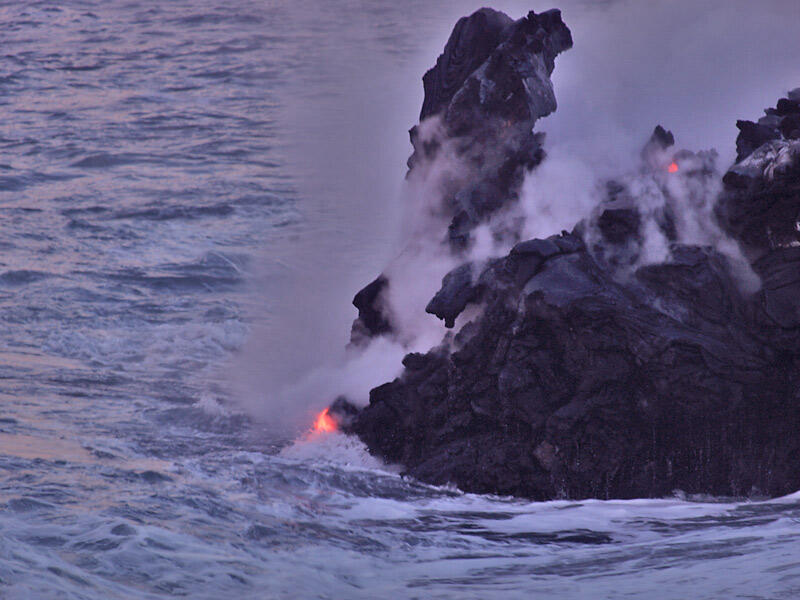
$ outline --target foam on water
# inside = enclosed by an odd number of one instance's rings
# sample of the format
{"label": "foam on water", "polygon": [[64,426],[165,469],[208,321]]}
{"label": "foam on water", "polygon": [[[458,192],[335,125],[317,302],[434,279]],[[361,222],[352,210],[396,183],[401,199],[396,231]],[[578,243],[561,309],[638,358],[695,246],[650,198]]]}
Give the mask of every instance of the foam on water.
{"label": "foam on water", "polygon": [[280,452],[281,457],[299,461],[313,461],[319,463],[329,462],[341,466],[379,470],[385,470],[389,468],[378,459],[370,455],[365,445],[359,439],[336,432],[310,432],[300,439],[295,441]]}

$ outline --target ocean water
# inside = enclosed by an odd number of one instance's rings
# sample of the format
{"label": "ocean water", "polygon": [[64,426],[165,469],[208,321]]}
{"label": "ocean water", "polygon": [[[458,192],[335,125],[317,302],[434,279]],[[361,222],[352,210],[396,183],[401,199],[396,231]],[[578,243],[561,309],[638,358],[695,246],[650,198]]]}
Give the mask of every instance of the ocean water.
{"label": "ocean water", "polygon": [[[772,500],[669,497],[649,500],[531,502],[468,494],[406,480],[343,435],[277,429],[271,422],[269,376],[296,377],[346,341],[351,296],[391,255],[398,209],[392,202],[409,148],[405,131],[415,120],[421,97],[420,74],[433,61],[456,17],[478,7],[467,3],[321,1],[117,0],[18,1],[0,1],[0,566],[0,599],[303,598],[789,599],[800,597],[800,494]],[[304,410],[322,407],[327,398],[298,399]]]}

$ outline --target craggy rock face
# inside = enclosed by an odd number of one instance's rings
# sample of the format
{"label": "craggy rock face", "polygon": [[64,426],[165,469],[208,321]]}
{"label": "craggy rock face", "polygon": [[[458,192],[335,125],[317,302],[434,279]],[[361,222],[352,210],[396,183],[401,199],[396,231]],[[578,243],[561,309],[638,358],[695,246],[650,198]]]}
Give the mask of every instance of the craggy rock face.
{"label": "craggy rock face", "polygon": [[442,54],[438,59],[436,65],[423,76],[423,83],[425,95],[420,115],[420,121],[444,111],[454,96],[461,88],[467,78],[482,65],[500,43],[505,29],[514,21],[503,13],[485,7],[468,17],[463,17],[457,22]]}
{"label": "craggy rock face", "polygon": [[557,106],[551,79],[556,55],[572,46],[571,34],[557,9],[538,14],[532,13],[515,22],[502,13],[483,8],[469,17],[459,20],[437,64],[423,78],[426,93],[420,120],[439,118],[443,126],[434,130],[434,135],[422,135],[420,126],[410,130],[414,153],[409,160],[409,177],[413,177],[415,168],[436,160],[436,154],[444,143],[453,146],[464,173],[445,200],[445,208],[451,220],[448,240],[455,251],[468,246],[470,231],[498,210],[514,201],[525,171],[540,163],[543,157],[540,136],[532,131],[537,120],[555,111]]}
{"label": "craggy rock face", "polygon": [[[444,223],[441,242],[455,255],[469,248],[473,229],[515,200],[525,172],[542,161],[542,135],[533,132],[536,121],[557,109],[551,78],[556,55],[572,46],[571,35],[557,10],[536,14],[532,12],[515,22],[503,13],[484,8],[458,21],[437,64],[423,76],[425,95],[419,125],[410,130],[414,151],[408,162],[408,179],[422,186],[436,186],[437,206],[430,207]],[[354,324],[352,340],[356,345],[392,330],[391,317],[381,303],[383,295],[372,293],[378,285],[382,290],[393,283],[383,275],[358,294],[354,301],[360,315]],[[446,160],[451,171],[445,181],[424,181]],[[504,235],[518,236],[520,232],[508,231]]]}
{"label": "craggy rock face", "polygon": [[753,267],[762,279],[764,310],[771,320],[780,327],[793,328],[800,326],[800,311],[797,300],[800,295],[800,175],[800,87],[779,100],[776,107],[765,110],[766,115],[756,123],[745,121],[736,122],[740,132],[737,140],[738,160],[724,176],[725,190],[717,207],[721,222],[731,234],[741,241],[755,261]]}
{"label": "craggy rock face", "polygon": [[800,404],[796,396],[800,377],[794,354],[799,335],[774,329],[760,306],[741,296],[723,257],[705,248],[674,246],[674,262],[644,267],[623,285],[595,261],[577,236],[564,235],[520,244],[507,257],[489,267],[483,314],[460,331],[451,346],[444,345],[425,355],[408,355],[403,376],[372,391],[369,404],[351,427],[377,456],[404,465],[410,475],[435,484],[453,483],[467,491],[518,495],[538,499],[557,498],[662,496],[680,488],[688,493],[782,495],[800,487],[800,466],[794,458],[800,449],[795,433],[800,423]]}
{"label": "craggy rock face", "polygon": [[[800,93],[794,92],[757,124],[740,125],[739,159],[728,173],[715,211],[726,231],[745,247],[763,286],[755,293],[741,286],[741,265],[709,247],[682,243],[674,225],[682,219],[679,204],[666,204],[663,214],[644,216],[630,200],[625,183],[608,182],[607,196],[590,224],[582,223],[572,232],[516,243],[507,256],[481,264],[465,263],[449,273],[426,308],[451,326],[468,305],[478,310],[475,318],[428,353],[406,355],[402,376],[371,391],[369,406],[351,414],[342,429],[358,435],[375,455],[404,466],[408,474],[434,484],[452,483],[466,491],[517,495],[536,499],[664,496],[676,490],[717,495],[784,494],[800,489],[800,233],[800,156],[794,118],[800,113]],[[524,165],[502,135],[490,134],[505,97],[524,123],[556,105],[548,100],[553,88],[540,85],[537,100],[514,104],[515,80],[492,62],[524,48],[540,48],[520,55],[533,64],[515,69],[549,74],[553,57],[569,40],[556,13],[534,15],[508,26],[498,13],[484,10],[459,23],[444,55],[426,78],[426,114],[444,115],[445,128],[457,136],[467,131],[479,145],[472,154],[502,158],[510,150],[514,164]],[[644,217],[653,219],[670,248],[666,262],[623,261],[614,249],[640,243]],[[714,179],[713,153],[669,153],[671,173],[681,167],[690,191]],[[513,200],[514,187],[478,168],[480,201],[461,203],[464,212]],[[659,126],[643,152],[643,162],[656,169],[675,140]],[[415,145],[418,156],[436,150]],[[510,85],[508,95],[489,83]]]}
{"label": "craggy rock face", "polygon": [[765,109],[766,115],[757,122],[737,121],[737,127],[741,130],[737,139],[737,161],[725,175],[726,192],[719,204],[719,214],[728,231],[743,242],[752,253],[758,255],[776,248],[800,244],[800,130],[800,87],[779,100],[776,108]]}

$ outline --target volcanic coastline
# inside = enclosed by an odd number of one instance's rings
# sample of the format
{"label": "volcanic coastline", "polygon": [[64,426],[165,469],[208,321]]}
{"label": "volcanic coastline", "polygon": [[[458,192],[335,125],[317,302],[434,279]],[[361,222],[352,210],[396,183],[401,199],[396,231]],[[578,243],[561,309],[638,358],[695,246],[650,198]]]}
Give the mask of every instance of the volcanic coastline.
{"label": "volcanic coastline", "polygon": [[[721,496],[780,496],[800,489],[800,201],[800,88],[791,92],[756,121],[738,121],[737,160],[723,175],[716,168],[716,152],[677,150],[673,134],[658,125],[643,147],[636,172],[598,182],[598,205],[570,231],[555,231],[545,239],[527,239],[517,207],[525,177],[547,159],[544,135],[535,129],[537,121],[557,109],[551,76],[558,55],[572,47],[572,35],[556,9],[515,19],[486,7],[458,21],[436,65],[423,76],[425,96],[418,125],[412,128],[408,180],[433,198],[426,207],[439,226],[420,229],[406,241],[422,255],[433,247],[455,265],[442,279],[440,289],[419,312],[419,319],[438,317],[443,323],[443,341],[427,352],[406,354],[401,376],[372,390],[363,409],[341,397],[326,412],[343,432],[360,437],[374,456],[401,465],[405,474],[432,484],[452,484],[465,491],[519,496],[534,499],[659,497],[676,491]],[[350,344],[358,352],[380,336],[403,341],[404,331],[388,292],[405,284],[388,269],[354,296],[357,313]],[[498,256],[476,258],[475,246],[488,234],[493,244],[509,249]]]}

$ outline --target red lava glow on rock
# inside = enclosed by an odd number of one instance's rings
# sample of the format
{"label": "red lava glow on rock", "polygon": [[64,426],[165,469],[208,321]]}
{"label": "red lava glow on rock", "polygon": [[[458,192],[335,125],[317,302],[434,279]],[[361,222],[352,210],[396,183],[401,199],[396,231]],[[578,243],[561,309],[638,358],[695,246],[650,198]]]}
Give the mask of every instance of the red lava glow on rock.
{"label": "red lava glow on rock", "polygon": [[318,414],[313,425],[313,430],[316,432],[331,432],[336,431],[337,428],[335,420],[329,415],[329,409],[326,408]]}
{"label": "red lava glow on rock", "polygon": [[671,173],[675,173],[678,171],[678,167],[677,163],[673,161],[668,167],[668,172]]}

